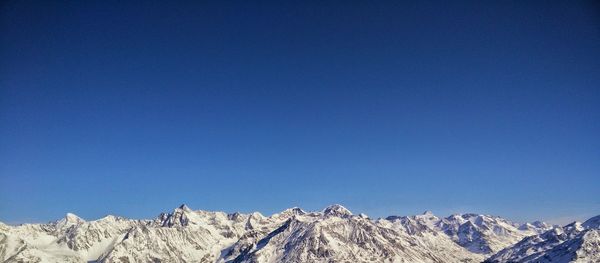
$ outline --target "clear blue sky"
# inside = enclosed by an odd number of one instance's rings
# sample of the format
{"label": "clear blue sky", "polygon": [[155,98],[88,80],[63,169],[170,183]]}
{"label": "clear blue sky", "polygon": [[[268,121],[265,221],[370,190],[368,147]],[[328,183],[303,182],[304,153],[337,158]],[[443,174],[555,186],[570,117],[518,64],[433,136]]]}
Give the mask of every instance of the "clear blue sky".
{"label": "clear blue sky", "polygon": [[113,213],[134,218],[149,218],[184,203],[195,209],[273,213],[294,205],[316,211],[331,203],[340,203],[352,210],[375,216],[414,214],[428,209],[441,216],[460,211],[500,215],[516,220],[570,220],[600,213],[600,7],[592,2],[473,1],[464,3],[379,1],[291,2],[163,3],[122,3],[118,1],[4,1],[1,6],[0,81],[0,222],[48,222],[71,211],[89,220]]}

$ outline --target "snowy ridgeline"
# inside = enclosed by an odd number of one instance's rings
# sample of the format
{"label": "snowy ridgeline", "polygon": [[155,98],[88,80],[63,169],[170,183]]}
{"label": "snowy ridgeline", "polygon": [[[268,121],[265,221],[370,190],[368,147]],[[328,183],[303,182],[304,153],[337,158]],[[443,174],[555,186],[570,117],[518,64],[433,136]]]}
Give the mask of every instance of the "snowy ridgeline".
{"label": "snowy ridgeline", "polygon": [[577,222],[563,227],[551,226],[541,222],[518,224],[499,217],[474,214],[452,215],[441,219],[429,212],[414,216],[391,216],[384,219],[370,219],[365,214],[355,215],[341,205],[333,205],[320,212],[306,212],[298,208],[291,208],[268,217],[255,213],[248,214],[199,211],[194,211],[183,205],[170,213],[162,213],[154,220],[134,220],[113,216],[109,216],[93,221],[86,221],[72,214],[68,214],[62,219],[53,223],[10,226],[0,223],[0,261],[5,262],[484,262],[600,262],[600,216],[591,219],[582,224]]}

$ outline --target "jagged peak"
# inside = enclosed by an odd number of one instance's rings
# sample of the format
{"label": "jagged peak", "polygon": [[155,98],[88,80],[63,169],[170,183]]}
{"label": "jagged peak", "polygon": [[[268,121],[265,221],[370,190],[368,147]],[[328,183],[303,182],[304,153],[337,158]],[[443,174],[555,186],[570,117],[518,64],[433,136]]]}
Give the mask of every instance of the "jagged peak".
{"label": "jagged peak", "polygon": [[465,219],[481,216],[480,214],[472,213],[466,213],[462,214],[458,214],[463,218]]}
{"label": "jagged peak", "polygon": [[55,222],[56,226],[56,227],[60,228],[69,227],[75,225],[81,224],[86,222],[85,220],[72,213],[67,213],[63,218]]}
{"label": "jagged peak", "polygon": [[291,207],[293,208],[289,208],[283,211],[282,214],[288,214],[299,215],[303,215],[307,213],[302,209],[298,207]]}
{"label": "jagged peak", "polygon": [[327,216],[333,216],[344,217],[351,216],[352,214],[352,212],[343,206],[338,204],[334,204],[327,207],[323,210],[323,214]]}
{"label": "jagged peak", "polygon": [[242,220],[247,217],[247,215],[239,212],[235,212],[227,214],[227,218],[230,220],[238,221]]}
{"label": "jagged peak", "polygon": [[260,218],[264,218],[265,216],[259,212],[253,212],[249,215],[253,218],[260,219]]}
{"label": "jagged peak", "polygon": [[422,221],[434,222],[439,220],[439,218],[433,214],[434,213],[430,211],[426,211],[422,213],[422,214],[414,216],[415,219]]}
{"label": "jagged peak", "polygon": [[188,211],[192,211],[186,204],[182,204],[176,209],[179,209],[187,212]]}
{"label": "jagged peak", "polygon": [[279,218],[285,218],[292,217],[298,215],[304,215],[308,213],[298,207],[293,207],[284,210],[279,213],[273,214],[272,217]]}
{"label": "jagged peak", "polygon": [[429,210],[426,210],[426,211],[421,214],[423,215],[430,216],[434,216],[433,212]]}
{"label": "jagged peak", "polygon": [[550,226],[546,223],[542,221],[535,221],[531,223],[533,226],[538,227],[548,227]]}
{"label": "jagged peak", "polygon": [[451,215],[446,217],[446,219],[463,219],[462,214],[456,213],[452,214]]}
{"label": "jagged peak", "polygon": [[99,219],[98,221],[116,221],[125,220],[126,218],[119,216],[111,215],[108,215],[104,216],[105,217]]}
{"label": "jagged peak", "polygon": [[72,213],[66,213],[64,220],[67,222],[74,222],[72,223],[81,222],[85,222],[85,220],[76,215]]}
{"label": "jagged peak", "polygon": [[187,226],[190,222],[189,216],[191,216],[193,212],[187,205],[183,204],[178,207],[174,209],[172,213],[160,213],[158,217],[156,218],[154,222],[164,227],[183,226]]}

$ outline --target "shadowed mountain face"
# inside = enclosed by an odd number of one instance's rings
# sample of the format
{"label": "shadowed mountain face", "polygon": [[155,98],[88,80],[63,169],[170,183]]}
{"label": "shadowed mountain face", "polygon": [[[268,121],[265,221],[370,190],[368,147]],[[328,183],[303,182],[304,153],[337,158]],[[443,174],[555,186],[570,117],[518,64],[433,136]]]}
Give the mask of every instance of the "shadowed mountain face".
{"label": "shadowed mountain face", "polygon": [[522,262],[533,263],[556,262],[600,262],[600,216],[596,216],[588,220],[583,223],[575,222],[562,227],[554,228],[538,235],[528,237],[515,244],[504,249],[486,260],[486,263]]}
{"label": "shadowed mountain face", "polygon": [[[363,214],[355,215],[341,205],[332,205],[319,212],[307,212],[299,208],[291,208],[267,217],[256,212],[250,214],[195,211],[183,205],[168,213],[161,213],[156,219],[134,220],[112,216],[88,222],[72,214],[67,214],[63,219],[47,224],[28,224],[17,226],[0,225],[0,259],[4,262],[85,262],[89,261],[108,262],[480,262],[488,258],[488,262],[515,262],[528,257],[527,253],[510,251],[528,251],[527,246],[544,243],[536,251],[552,256],[560,255],[561,259],[566,258],[561,251],[597,250],[597,230],[589,230],[598,225],[598,220],[593,218],[583,224],[574,224],[560,228],[554,228],[542,222],[518,224],[499,217],[474,214],[459,214],[440,218],[429,212],[413,216],[390,216],[384,219],[371,219]],[[574,255],[581,258],[581,253]]]}

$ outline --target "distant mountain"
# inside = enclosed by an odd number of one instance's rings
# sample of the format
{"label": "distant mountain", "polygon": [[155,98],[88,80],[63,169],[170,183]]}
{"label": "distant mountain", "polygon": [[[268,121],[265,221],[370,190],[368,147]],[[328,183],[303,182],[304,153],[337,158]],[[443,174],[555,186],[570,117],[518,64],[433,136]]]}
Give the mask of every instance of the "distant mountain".
{"label": "distant mountain", "polygon": [[534,263],[555,262],[600,262],[600,216],[596,216],[582,223],[576,222],[570,224],[563,227],[555,228],[538,235],[528,237],[513,245],[502,250],[485,261],[487,263],[497,263],[520,262]]}
{"label": "distant mountain", "polygon": [[5,262],[217,262],[224,263],[247,262],[459,262],[481,262],[488,258],[487,262],[538,262],[534,261],[522,261],[534,254],[530,248],[547,256],[569,262],[564,255],[576,250],[578,262],[595,262],[598,252],[598,217],[582,223],[556,229],[542,222],[518,224],[496,216],[472,214],[459,214],[440,218],[429,212],[413,216],[391,216],[384,219],[371,219],[363,214],[355,215],[341,205],[332,205],[319,212],[307,212],[299,208],[291,208],[267,217],[257,212],[248,214],[216,212],[193,210],[184,205],[150,220],[134,220],[113,216],[109,216],[93,221],[86,221],[73,214],[67,214],[63,219],[46,224],[29,224],[11,226],[0,223],[0,261]]}

